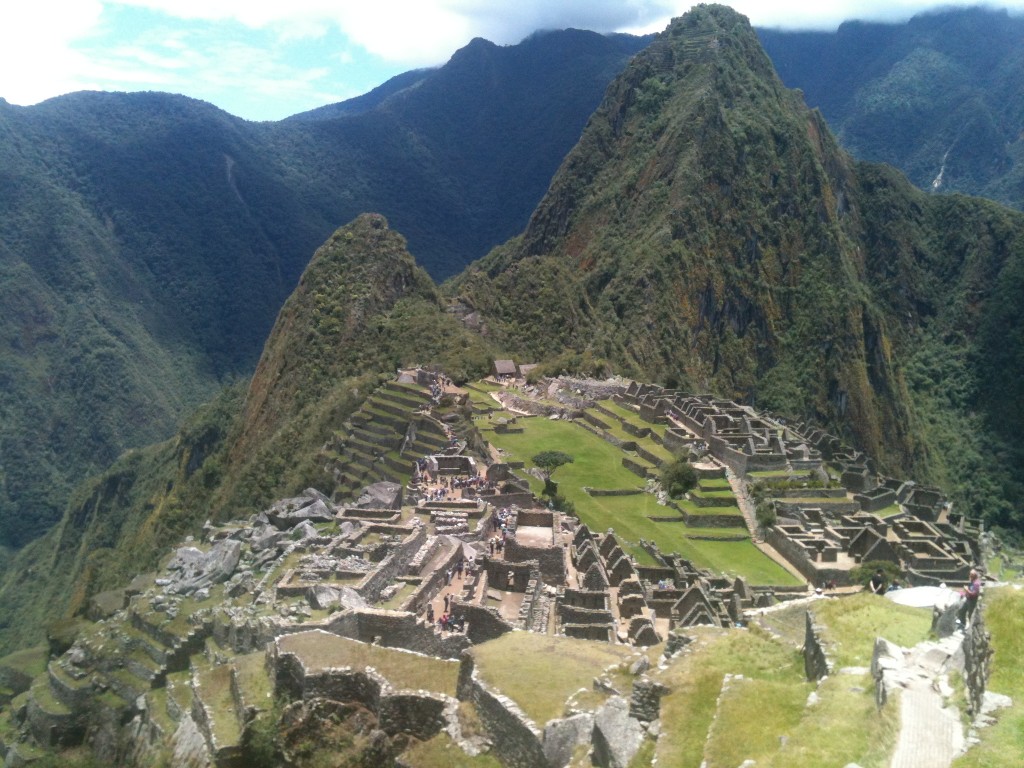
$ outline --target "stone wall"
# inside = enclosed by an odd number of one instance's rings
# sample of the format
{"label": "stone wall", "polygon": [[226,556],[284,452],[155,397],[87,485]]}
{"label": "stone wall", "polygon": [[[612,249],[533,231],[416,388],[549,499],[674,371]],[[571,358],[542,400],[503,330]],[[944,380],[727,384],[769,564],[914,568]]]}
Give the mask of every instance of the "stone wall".
{"label": "stone wall", "polygon": [[451,610],[453,616],[460,617],[465,617],[467,623],[466,636],[475,644],[483,643],[501,636],[514,629],[513,625],[498,615],[496,611],[484,606],[456,601]]}
{"label": "stone wall", "polygon": [[403,606],[405,610],[418,614],[442,587],[447,579],[447,571],[455,566],[456,562],[462,559],[462,547],[458,546],[453,548],[448,557],[424,579]]}
{"label": "stone wall", "polygon": [[419,526],[411,533],[369,574],[355,587],[355,591],[359,593],[367,602],[373,603],[379,601],[381,591],[395,581],[397,577],[405,573],[409,564],[416,553],[425,543],[427,536],[427,526]]}
{"label": "stone wall", "polygon": [[832,665],[827,655],[824,644],[819,635],[819,629],[814,623],[812,613],[808,610],[805,615],[805,639],[803,650],[805,673],[809,681],[819,680],[831,674]]}
{"label": "stone wall", "polygon": [[964,668],[963,675],[970,714],[975,717],[980,713],[990,671],[990,663],[993,652],[990,642],[990,636],[985,627],[983,604],[979,601],[965,633],[963,642]]}
{"label": "stone wall", "polygon": [[471,654],[462,655],[458,687],[458,699],[472,702],[492,743],[492,751],[504,765],[510,768],[541,768],[547,764],[542,744],[542,733],[513,701],[493,690],[478,677]]}
{"label": "stone wall", "polygon": [[513,536],[506,540],[504,550],[504,556],[507,561],[516,563],[532,561],[536,561],[544,580],[549,583],[557,584],[564,583],[566,574],[564,549],[558,545],[547,547],[534,547],[521,545]]}
{"label": "stone wall", "polygon": [[514,506],[525,507],[532,506],[535,500],[534,493],[527,491],[516,493],[507,493],[497,494],[484,498],[490,503],[499,508],[508,508]]}
{"label": "stone wall", "polygon": [[666,462],[662,458],[648,451],[641,446],[635,445],[634,449],[638,456],[656,467],[660,467]]}
{"label": "stone wall", "polygon": [[611,429],[610,424],[603,421],[596,416],[595,416],[593,412],[588,410],[583,413],[583,419],[589,424],[599,430],[607,432]]}
{"label": "stone wall", "polygon": [[648,477],[648,467],[632,460],[627,457],[622,457],[621,462],[623,467],[639,477],[646,480]]}
{"label": "stone wall", "polygon": [[447,713],[451,699],[445,695],[424,691],[398,690],[373,669],[355,669],[346,667],[319,671],[313,674],[307,674],[301,662],[294,654],[280,652],[275,648],[273,652],[272,669],[276,694],[295,699],[325,698],[333,701],[358,703],[377,715],[379,727],[390,735],[407,734],[426,741],[448,726]]}
{"label": "stone wall", "polygon": [[581,625],[588,624],[600,624],[607,627],[613,624],[613,618],[611,612],[607,609],[591,609],[559,603],[558,608],[560,623]]}
{"label": "stone wall", "polygon": [[586,421],[576,422],[583,428],[599,437],[609,443],[624,450],[633,450],[635,447],[635,442],[631,441],[626,441],[611,434],[611,433],[595,427]]}
{"label": "stone wall", "polygon": [[352,609],[334,617],[324,627],[326,631],[371,644],[379,637],[379,644],[386,647],[396,647],[442,658],[458,658],[462,650],[470,645],[470,640],[465,635],[457,634],[440,635],[433,627],[419,622],[413,613],[370,609]]}
{"label": "stone wall", "polygon": [[585,486],[583,488],[584,492],[593,497],[629,496],[642,494],[646,491],[639,489],[598,489]]}
{"label": "stone wall", "polygon": [[651,435],[651,429],[648,427],[643,427],[635,425],[628,421],[620,421],[621,426],[625,432],[635,437],[643,439]]}
{"label": "stone wall", "polygon": [[741,514],[726,515],[718,515],[714,514],[702,515],[683,513],[683,520],[687,526],[702,528],[733,528],[742,527],[746,524]]}
{"label": "stone wall", "polygon": [[812,584],[817,584],[823,581],[835,580],[837,586],[846,586],[850,584],[850,574],[848,570],[833,568],[819,568],[811,561],[809,556],[800,545],[773,526],[768,529],[765,539],[770,545],[786,558],[789,563]]}
{"label": "stone wall", "polygon": [[553,527],[554,523],[554,512],[547,510],[532,510],[524,509],[517,512],[517,526]]}

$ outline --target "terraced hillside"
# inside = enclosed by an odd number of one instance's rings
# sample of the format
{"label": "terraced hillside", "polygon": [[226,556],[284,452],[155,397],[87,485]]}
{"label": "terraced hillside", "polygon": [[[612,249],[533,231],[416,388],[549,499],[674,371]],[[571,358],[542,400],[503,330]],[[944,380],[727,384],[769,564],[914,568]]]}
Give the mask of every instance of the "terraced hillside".
{"label": "terraced hillside", "polygon": [[430,392],[420,386],[389,381],[374,392],[334,437],[325,450],[329,470],[334,480],[333,495],[340,500],[347,500],[365,486],[378,481],[388,481],[404,485],[411,479],[414,461],[424,455],[441,452],[448,445],[448,438],[443,426],[433,417],[422,411],[431,404]]}
{"label": "terraced hillside", "polygon": [[[754,584],[795,585],[801,581],[760,552],[754,545],[723,469],[707,469],[699,487],[685,500],[664,505],[647,488],[648,480],[656,480],[660,466],[674,457],[663,441],[667,424],[645,423],[638,411],[612,399],[601,400],[572,420],[520,415],[509,409],[496,410],[497,403],[488,392],[499,389],[492,383],[479,382],[471,385],[470,398],[477,413],[476,425],[484,437],[506,461],[532,467],[531,457],[543,451],[558,450],[574,456],[574,462],[559,468],[553,475],[560,494],[571,503],[580,520],[594,531],[614,530],[626,549],[639,563],[653,565],[655,560],[641,542],[650,542],[664,553],[676,552],[699,566],[745,578]],[[530,488],[540,495],[545,484],[531,475]]]}

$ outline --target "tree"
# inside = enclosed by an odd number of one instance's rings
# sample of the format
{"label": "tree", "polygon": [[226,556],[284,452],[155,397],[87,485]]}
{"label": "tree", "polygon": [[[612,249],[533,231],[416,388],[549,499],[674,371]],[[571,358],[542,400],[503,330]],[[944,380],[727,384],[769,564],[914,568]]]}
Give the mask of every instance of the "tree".
{"label": "tree", "polygon": [[680,498],[686,493],[697,486],[699,478],[695,469],[683,458],[677,458],[662,469],[661,478],[662,486],[671,498],[676,499]]}
{"label": "tree", "polygon": [[886,584],[890,584],[893,580],[898,580],[902,575],[899,565],[888,561],[870,561],[859,565],[850,570],[850,581],[854,584],[861,584],[866,585],[870,579],[877,570],[882,570]]}
{"label": "tree", "polygon": [[559,467],[566,464],[573,463],[574,457],[564,452],[549,450],[537,454],[532,457],[533,464],[540,469],[550,475]]}
{"label": "tree", "polygon": [[538,453],[532,457],[533,464],[545,474],[544,483],[545,481],[544,495],[554,496],[557,491],[557,485],[551,481],[551,475],[558,468],[566,464],[573,463],[574,459],[572,455],[559,451],[550,450]]}

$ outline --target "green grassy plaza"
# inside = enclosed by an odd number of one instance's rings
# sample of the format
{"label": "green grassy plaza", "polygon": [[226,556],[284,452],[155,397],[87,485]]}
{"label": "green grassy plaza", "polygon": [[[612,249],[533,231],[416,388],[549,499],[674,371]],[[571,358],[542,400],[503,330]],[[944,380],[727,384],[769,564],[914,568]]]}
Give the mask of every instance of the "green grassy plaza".
{"label": "green grassy plaza", "polygon": [[[573,422],[535,417],[519,417],[516,427],[524,429],[522,433],[499,434],[482,422],[477,422],[485,438],[504,453],[508,461],[523,461],[527,467],[532,466],[531,457],[543,451],[561,451],[574,456],[574,462],[558,468],[553,474],[559,492],[575,505],[577,515],[592,531],[603,532],[612,527],[626,550],[641,564],[654,565],[653,558],[639,546],[640,539],[654,542],[664,553],[676,552],[701,567],[736,576],[742,576],[754,584],[795,585],[801,582],[758,550],[750,540],[725,542],[693,540],[686,537],[691,530],[681,522],[654,522],[650,517],[678,517],[678,513],[668,507],[660,506],[652,495],[644,493],[630,496],[592,497],[584,491],[584,487],[603,489],[643,489],[644,481],[621,464],[624,452]],[[531,489],[539,495],[543,489],[542,481],[530,478]],[[743,524],[738,508],[732,507],[737,516],[737,525],[728,532],[735,533]]]}

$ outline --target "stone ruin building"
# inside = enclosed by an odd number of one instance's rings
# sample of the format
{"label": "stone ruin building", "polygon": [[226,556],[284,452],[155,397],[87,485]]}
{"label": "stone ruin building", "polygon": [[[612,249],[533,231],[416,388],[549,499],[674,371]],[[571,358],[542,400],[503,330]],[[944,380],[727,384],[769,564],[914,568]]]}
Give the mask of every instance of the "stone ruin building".
{"label": "stone ruin building", "polygon": [[[772,494],[779,521],[767,530],[765,540],[812,584],[848,584],[850,570],[862,562],[885,561],[898,565],[913,585],[963,582],[980,555],[976,547],[981,524],[957,514],[940,490],[880,475],[871,459],[820,429],[805,424],[790,424],[731,401],[704,395],[689,395],[655,386],[632,383],[618,400],[637,408],[641,417],[649,422],[674,425],[666,430],[666,445],[709,455],[739,477],[751,478],[751,473],[776,473],[786,477],[788,487]],[[823,479],[831,479],[827,487],[817,487]],[[884,517],[874,514],[883,510],[891,512]]]}
{"label": "stone ruin building", "polygon": [[[96,622],[15,701],[19,739],[1,744],[13,766],[35,746],[70,746],[87,740],[100,752],[118,760],[138,759],[153,745],[170,744],[183,764],[236,765],[245,724],[268,703],[245,688],[255,669],[264,669],[274,693],[294,700],[329,694],[363,702],[376,713],[385,732],[427,738],[442,729],[455,732],[457,700],[439,694],[399,689],[375,671],[324,666],[332,644],[351,641],[407,651],[461,665],[458,698],[471,698],[496,723],[523,737],[495,748],[509,765],[557,765],[565,750],[541,734],[475,677],[465,648],[519,630],[647,647],[675,638],[675,630],[696,625],[727,627],[745,624],[744,612],[786,596],[696,568],[691,562],[641,541],[656,565],[639,565],[622,547],[614,531],[592,531],[577,520],[538,503],[518,469],[491,456],[473,455],[449,423],[431,413],[441,394],[441,374],[421,369],[385,386],[350,423],[347,441],[324,448],[336,484],[334,497],[313,489],[275,503],[247,520],[205,527],[200,541],[187,541],[156,572],[137,578],[128,588],[94,597],[89,617]],[[881,559],[902,564],[916,584],[959,579],[976,559],[969,521],[958,519],[938,491],[878,476],[871,462],[819,430],[788,424],[725,400],[634,383],[610,385],[575,381],[546,384],[545,395],[563,401],[570,413],[589,397],[610,397],[651,424],[665,424],[665,447],[700,459],[709,474],[741,478],[754,471],[784,471],[795,479],[837,475],[839,483],[811,503],[801,496],[775,498],[780,521],[767,532],[767,541],[813,584],[832,578],[841,584],[853,564]],[[632,733],[638,716],[628,707],[614,718]],[[134,755],[126,755],[119,728],[132,732]],[[899,512],[883,518],[875,513],[895,505]]]}

